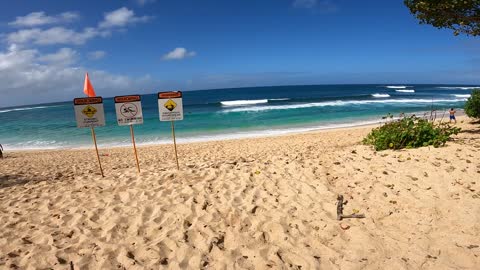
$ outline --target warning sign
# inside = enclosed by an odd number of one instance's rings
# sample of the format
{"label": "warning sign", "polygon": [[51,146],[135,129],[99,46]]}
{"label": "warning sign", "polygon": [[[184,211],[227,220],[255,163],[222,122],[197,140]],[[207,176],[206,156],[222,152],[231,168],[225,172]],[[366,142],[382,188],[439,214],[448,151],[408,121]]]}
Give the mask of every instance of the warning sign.
{"label": "warning sign", "polygon": [[160,121],[174,121],[183,120],[183,112],[182,91],[176,91],[174,92],[158,92],[158,102],[160,118]]}
{"label": "warning sign", "polygon": [[105,126],[105,120],[103,104],[103,99],[100,97],[91,97],[87,98],[74,98],[74,105],[75,115],[77,123],[77,127],[81,128],[86,127],[92,127]]}
{"label": "warning sign", "polygon": [[115,102],[115,106],[118,125],[122,126],[123,125],[143,124],[143,116],[141,104],[141,95],[130,95],[128,96],[118,96],[114,98]]}

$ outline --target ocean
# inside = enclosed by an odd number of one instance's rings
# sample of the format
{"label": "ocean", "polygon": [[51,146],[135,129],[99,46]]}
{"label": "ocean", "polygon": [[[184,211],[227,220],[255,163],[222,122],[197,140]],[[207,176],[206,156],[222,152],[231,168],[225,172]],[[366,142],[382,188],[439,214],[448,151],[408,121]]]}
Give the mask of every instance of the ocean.
{"label": "ocean", "polygon": [[[476,86],[448,85],[309,85],[307,86],[283,86],[187,91],[183,91],[184,120],[175,123],[178,143],[264,136],[377,123],[385,114],[415,113],[419,114],[435,109],[438,117],[442,117],[444,111],[451,107],[462,108],[471,91]],[[78,148],[92,147],[90,128],[77,128],[74,115],[73,101],[56,103],[6,108],[0,108],[0,142],[6,150]],[[159,122],[157,96],[153,94],[142,95],[144,125],[135,125],[136,142],[140,145],[172,143],[170,122]],[[117,125],[113,98],[103,98],[106,117],[106,126],[96,128],[98,147],[110,147],[131,145],[129,127]],[[83,92],[79,91],[78,97],[82,97]]]}

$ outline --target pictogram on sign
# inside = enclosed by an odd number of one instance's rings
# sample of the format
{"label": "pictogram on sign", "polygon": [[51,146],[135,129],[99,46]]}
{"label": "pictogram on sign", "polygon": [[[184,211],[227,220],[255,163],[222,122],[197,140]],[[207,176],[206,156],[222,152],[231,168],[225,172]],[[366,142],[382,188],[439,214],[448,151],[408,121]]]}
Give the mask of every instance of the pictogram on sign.
{"label": "pictogram on sign", "polygon": [[169,100],[164,104],[165,108],[166,108],[170,111],[173,111],[177,105],[174,101],[170,99],[171,100]]}
{"label": "pictogram on sign", "polygon": [[133,103],[125,103],[121,105],[120,112],[124,117],[133,117],[137,115],[138,111],[138,110],[137,106]]}
{"label": "pictogram on sign", "polygon": [[82,113],[86,115],[87,117],[92,118],[95,114],[97,111],[98,110],[93,107],[89,105],[87,105],[82,111]]}

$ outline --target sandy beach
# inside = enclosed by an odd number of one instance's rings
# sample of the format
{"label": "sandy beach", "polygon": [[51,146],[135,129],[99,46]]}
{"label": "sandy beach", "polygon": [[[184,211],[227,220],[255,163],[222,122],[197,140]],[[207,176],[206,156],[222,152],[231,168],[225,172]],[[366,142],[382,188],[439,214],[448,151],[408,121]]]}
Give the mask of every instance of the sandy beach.
{"label": "sandy beach", "polygon": [[[139,155],[142,172],[137,175],[132,148],[99,149],[106,177],[100,176],[94,150],[71,150],[8,152],[0,167],[0,269],[169,269],[478,269],[480,263],[480,127],[461,117],[458,125],[464,130],[443,148],[427,147],[409,150],[377,152],[359,142],[373,127],[361,127],[263,138],[187,144],[178,145],[181,170],[177,172],[172,145],[139,147]],[[348,201],[344,208],[345,214],[363,213],[367,218],[336,220],[336,200],[339,193]]]}

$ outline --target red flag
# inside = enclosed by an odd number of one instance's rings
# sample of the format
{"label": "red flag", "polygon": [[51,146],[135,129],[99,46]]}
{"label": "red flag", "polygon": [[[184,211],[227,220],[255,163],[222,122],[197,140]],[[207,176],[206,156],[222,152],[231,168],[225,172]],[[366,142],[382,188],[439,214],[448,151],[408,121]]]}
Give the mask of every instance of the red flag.
{"label": "red flag", "polygon": [[84,88],[83,92],[89,97],[95,97],[96,95],[95,91],[89,79],[88,72],[87,72],[85,77]]}

